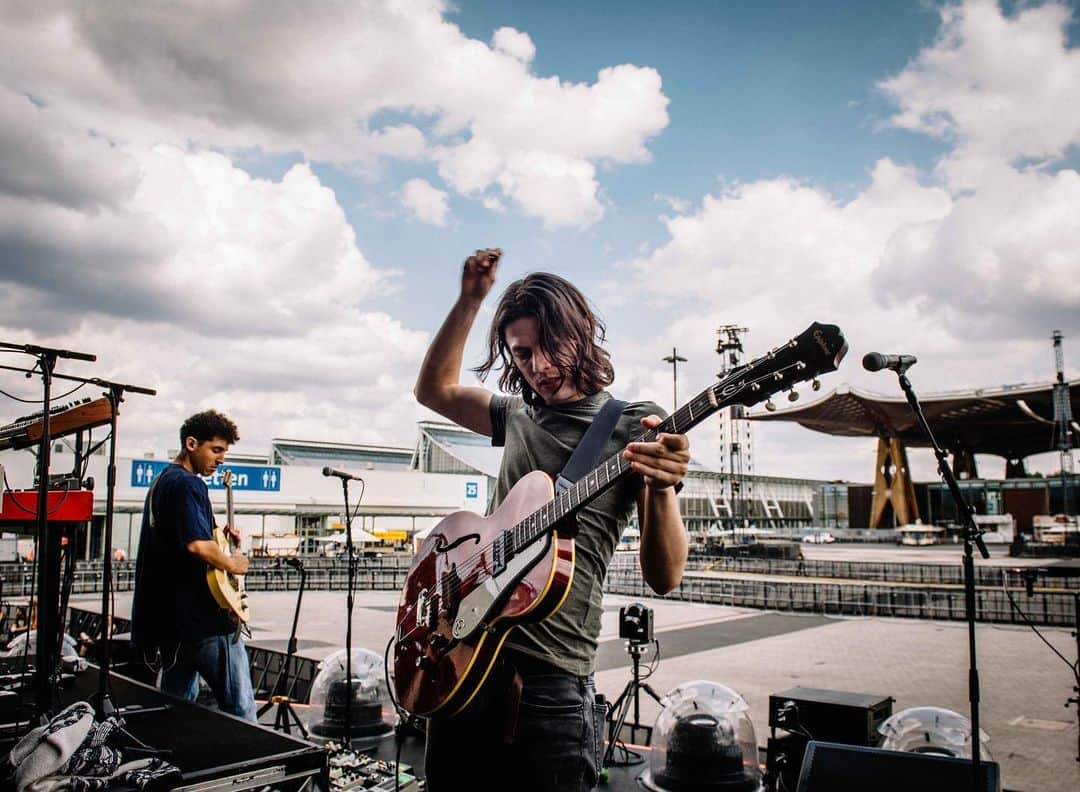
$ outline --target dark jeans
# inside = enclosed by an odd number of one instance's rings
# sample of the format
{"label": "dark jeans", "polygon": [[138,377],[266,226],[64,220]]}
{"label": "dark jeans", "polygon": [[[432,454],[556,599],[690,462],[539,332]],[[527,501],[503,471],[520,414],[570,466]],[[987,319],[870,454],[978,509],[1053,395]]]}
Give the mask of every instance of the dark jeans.
{"label": "dark jeans", "polygon": [[432,717],[428,722],[425,773],[430,792],[449,792],[466,788],[480,790],[514,790],[518,792],[586,792],[597,786],[603,748],[605,707],[596,704],[593,677],[580,677],[557,671],[538,673],[533,670],[522,673],[522,691],[512,741],[508,743],[508,726],[513,717],[510,708],[513,668],[501,659],[477,697],[462,714],[447,718]]}

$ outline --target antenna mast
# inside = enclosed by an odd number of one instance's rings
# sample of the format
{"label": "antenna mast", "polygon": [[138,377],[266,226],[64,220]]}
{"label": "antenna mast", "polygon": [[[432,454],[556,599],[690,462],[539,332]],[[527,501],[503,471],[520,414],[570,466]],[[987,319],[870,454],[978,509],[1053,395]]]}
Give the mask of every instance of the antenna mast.
{"label": "antenna mast", "polygon": [[[730,510],[730,524],[733,540],[737,528],[745,530],[749,527],[750,509],[752,503],[751,478],[753,467],[751,422],[746,418],[746,408],[740,404],[734,404],[724,409],[720,414],[720,458],[721,472],[724,476],[724,490]],[[717,351],[721,359],[719,378],[723,378],[743,364],[744,349],[742,343],[742,336],[749,332],[748,328],[732,324],[719,326]]]}
{"label": "antenna mast", "polygon": [[1063,335],[1060,330],[1054,330],[1052,336],[1056,367],[1056,380],[1053,391],[1055,445],[1060,455],[1060,472],[1062,487],[1062,507],[1064,515],[1070,515],[1071,509],[1069,488],[1073,477],[1072,441],[1071,430],[1072,419],[1069,384],[1066,379],[1064,370]]}

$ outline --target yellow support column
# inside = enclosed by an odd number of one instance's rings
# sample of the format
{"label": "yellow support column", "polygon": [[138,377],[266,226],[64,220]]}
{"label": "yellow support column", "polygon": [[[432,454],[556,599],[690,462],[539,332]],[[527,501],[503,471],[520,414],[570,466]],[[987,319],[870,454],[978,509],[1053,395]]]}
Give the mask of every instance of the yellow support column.
{"label": "yellow support column", "polygon": [[897,438],[882,438],[878,441],[876,472],[871,507],[870,528],[880,528],[886,505],[891,504],[898,525],[914,523],[919,516],[905,448],[902,442]]}

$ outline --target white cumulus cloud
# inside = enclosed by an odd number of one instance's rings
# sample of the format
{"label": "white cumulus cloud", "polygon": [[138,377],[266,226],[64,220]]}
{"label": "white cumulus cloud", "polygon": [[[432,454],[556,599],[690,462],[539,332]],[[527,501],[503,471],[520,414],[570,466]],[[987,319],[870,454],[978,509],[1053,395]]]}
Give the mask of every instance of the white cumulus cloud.
{"label": "white cumulus cloud", "polygon": [[1006,15],[995,0],[970,0],[961,4],[945,6],[940,10],[942,25],[936,42],[919,53],[901,72],[881,82],[880,87],[899,109],[890,120],[894,125],[954,141],[956,147],[940,165],[953,188],[973,188],[1019,158],[1056,158],[1080,139],[1080,51],[1067,45],[1067,33],[1072,13],[1065,3],[1021,4],[1012,16]]}
{"label": "white cumulus cloud", "polygon": [[495,49],[508,54],[523,62],[531,62],[535,56],[536,50],[535,45],[527,33],[510,27],[501,27],[495,31],[492,37],[492,44]]}
{"label": "white cumulus cloud", "polygon": [[159,146],[149,150],[130,149],[127,154],[138,166],[141,177],[129,198],[112,208],[83,210],[27,198],[0,197],[0,254],[4,263],[0,280],[33,291],[47,290],[54,311],[72,316],[82,312],[176,323],[210,335],[288,335],[386,290],[393,276],[370,266],[358,249],[355,235],[332,191],[323,186],[307,165],[294,165],[279,183],[253,178],[219,154]]}
{"label": "white cumulus cloud", "polygon": [[[647,141],[668,126],[667,101],[655,69],[624,64],[602,69],[592,83],[575,83],[531,72],[535,46],[526,32],[504,27],[495,31],[490,44],[470,38],[447,19],[448,5],[440,0],[375,0],[298,6],[285,0],[245,0],[224,4],[183,3],[132,6],[57,0],[49,3],[11,3],[0,10],[0,48],[6,53],[0,83],[16,96],[33,96],[61,120],[70,140],[93,130],[107,141],[148,146],[164,143],[302,155],[308,159],[375,171],[382,159],[436,160],[450,188],[483,201],[491,192],[551,225],[586,225],[603,215],[594,173],[597,162],[634,163],[648,160]],[[568,211],[552,194],[569,186]],[[35,159],[49,157],[41,150],[19,170],[32,172]],[[474,171],[477,150],[484,166]],[[33,148],[21,132],[24,150]]]}
{"label": "white cumulus cloud", "polygon": [[449,211],[448,194],[444,191],[436,188],[424,179],[415,178],[408,181],[403,185],[400,196],[402,205],[415,217],[423,222],[438,226],[445,226]]}

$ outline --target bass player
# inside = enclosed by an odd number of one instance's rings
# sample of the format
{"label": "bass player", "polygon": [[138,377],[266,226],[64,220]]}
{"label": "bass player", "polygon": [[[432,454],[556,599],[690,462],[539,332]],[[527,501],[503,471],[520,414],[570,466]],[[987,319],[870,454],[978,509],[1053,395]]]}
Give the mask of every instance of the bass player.
{"label": "bass player", "polygon": [[[636,474],[586,505],[577,515],[576,556],[571,588],[560,609],[542,622],[515,627],[481,690],[460,715],[429,718],[425,765],[429,788],[436,792],[460,788],[466,772],[473,788],[541,790],[590,790],[598,783],[603,745],[604,707],[595,702],[594,659],[600,627],[602,587],[608,565],[632,509],[636,504],[641,531],[640,557],[644,580],[660,595],[672,590],[681,580],[689,547],[674,489],[686,474],[690,456],[686,435],[660,434],[655,442],[627,444],[630,438],[661,423],[662,409],[652,402],[629,403],[603,449],[604,458],[622,451]],[[420,370],[414,393],[419,402],[466,428],[492,438],[492,445],[505,446],[493,506],[497,506],[517,480],[536,469],[555,477],[610,394],[604,389],[615,379],[608,353],[601,347],[605,329],[579,290],[559,275],[534,273],[509,285],[498,304],[488,334],[486,360],[475,370],[483,380],[492,370],[500,370],[499,387],[510,397],[459,382],[465,342],[481,304],[493,285],[502,253],[498,248],[479,250],[465,261],[458,298],[435,337]]]}
{"label": "bass player", "polygon": [[[257,720],[247,652],[236,625],[214,599],[207,584],[207,565],[239,576],[247,573],[248,559],[239,553],[226,554],[213,538],[214,522],[208,488],[202,477],[213,475],[224,461],[228,448],[239,439],[236,424],[220,412],[209,410],[190,416],[180,428],[181,450],[171,465],[159,473],[147,495],[140,534],[132,612],[132,639],[148,658],[158,654],[161,661],[160,688],[167,693],[193,701],[197,698],[199,677],[205,679],[223,711],[253,721]],[[235,536],[233,525],[224,529]]]}

